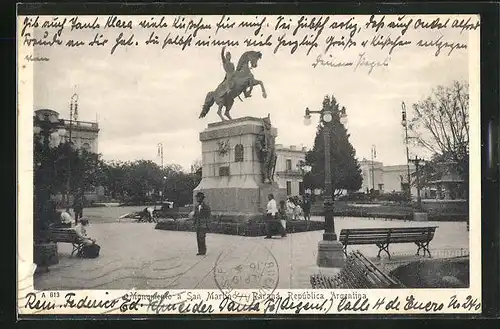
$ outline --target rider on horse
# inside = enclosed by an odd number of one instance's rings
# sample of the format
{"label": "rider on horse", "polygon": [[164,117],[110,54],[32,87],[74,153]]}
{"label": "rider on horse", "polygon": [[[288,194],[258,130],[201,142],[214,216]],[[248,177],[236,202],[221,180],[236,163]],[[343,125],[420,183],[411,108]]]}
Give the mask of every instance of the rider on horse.
{"label": "rider on horse", "polygon": [[233,77],[235,71],[235,67],[233,63],[231,61],[231,54],[229,51],[225,52],[225,47],[222,48],[221,56],[223,67],[226,73],[223,83],[225,83],[225,88],[223,94],[225,94],[229,93],[234,86],[234,81],[232,81],[232,77]]}

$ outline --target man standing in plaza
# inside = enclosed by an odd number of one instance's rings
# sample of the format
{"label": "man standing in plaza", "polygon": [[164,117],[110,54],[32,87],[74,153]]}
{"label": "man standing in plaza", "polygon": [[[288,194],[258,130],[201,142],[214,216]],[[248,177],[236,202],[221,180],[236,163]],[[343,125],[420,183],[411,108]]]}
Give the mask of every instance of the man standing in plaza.
{"label": "man standing in plaza", "polygon": [[79,193],[76,197],[73,204],[73,208],[75,216],[75,225],[78,225],[78,220],[83,217],[84,198],[83,194]]}
{"label": "man standing in plaza", "polygon": [[197,255],[205,255],[207,250],[206,243],[206,234],[208,230],[208,222],[210,218],[211,214],[210,207],[204,202],[205,196],[201,191],[196,194],[196,203],[195,207],[194,216],[193,215],[197,239],[198,251]]}
{"label": "man standing in plaza", "polygon": [[268,199],[266,215],[266,235],[265,239],[269,239],[272,238],[273,223],[275,222],[278,211],[276,201],[273,194],[268,194]]}

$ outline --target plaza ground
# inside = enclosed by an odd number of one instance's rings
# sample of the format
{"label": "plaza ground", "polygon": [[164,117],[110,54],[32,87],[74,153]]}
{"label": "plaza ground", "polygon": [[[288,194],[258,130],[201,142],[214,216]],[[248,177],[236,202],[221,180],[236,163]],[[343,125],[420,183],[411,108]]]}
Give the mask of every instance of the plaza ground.
{"label": "plaza ground", "polygon": [[[92,221],[87,234],[96,239],[101,248],[100,256],[95,259],[70,258],[71,244],[58,243],[59,255],[59,264],[50,267],[50,272],[37,275],[34,282],[36,290],[56,289],[60,290],[91,289],[217,289],[221,279],[217,279],[218,268],[227,271],[241,266],[254,267],[263,262],[272,263],[276,270],[272,273],[278,289],[310,289],[310,276],[319,270],[316,266],[317,246],[322,237],[322,231],[307,232],[290,234],[284,238],[263,239],[262,237],[248,237],[214,234],[207,234],[208,253],[204,256],[197,256],[196,233],[158,230],[154,230],[154,223],[135,223],[128,220],[117,221],[118,216],[141,208],[131,209],[117,208],[112,210],[99,208],[86,209],[86,214]],[[429,248],[435,259],[462,255],[468,251],[469,245],[468,232],[464,222],[405,222],[397,220],[370,219],[346,217],[335,217],[335,227],[338,235],[343,228],[439,226]],[[408,243],[390,245],[392,261],[415,259],[416,245]],[[357,249],[370,258],[382,265],[388,261],[384,254],[380,261],[375,258],[379,248],[373,245],[348,247],[348,250]],[[253,283],[240,282],[236,288],[256,288]],[[312,220],[324,220],[320,216]],[[96,217],[93,213],[102,215]]]}

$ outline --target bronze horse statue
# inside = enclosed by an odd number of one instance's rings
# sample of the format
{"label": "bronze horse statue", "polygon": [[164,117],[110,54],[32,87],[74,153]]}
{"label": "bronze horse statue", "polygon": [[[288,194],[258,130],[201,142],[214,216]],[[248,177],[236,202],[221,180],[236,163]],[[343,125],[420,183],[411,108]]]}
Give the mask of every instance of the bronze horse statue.
{"label": "bronze horse statue", "polygon": [[[234,99],[243,93],[246,98],[251,96],[252,89],[256,85],[260,85],[262,91],[262,95],[265,99],[267,95],[262,81],[255,79],[250,69],[249,63],[252,68],[256,68],[258,64],[258,60],[262,58],[261,52],[253,51],[248,51],[243,53],[239,60],[235,71],[231,78],[231,81],[222,81],[215,90],[207,93],[201,113],[200,112],[199,118],[204,118],[207,114],[215,102],[218,106],[218,114],[222,121],[226,120],[222,114],[222,108],[225,107],[225,111],[224,115],[229,119],[232,119],[229,113],[234,103]],[[231,88],[228,89],[227,84],[231,84]]]}

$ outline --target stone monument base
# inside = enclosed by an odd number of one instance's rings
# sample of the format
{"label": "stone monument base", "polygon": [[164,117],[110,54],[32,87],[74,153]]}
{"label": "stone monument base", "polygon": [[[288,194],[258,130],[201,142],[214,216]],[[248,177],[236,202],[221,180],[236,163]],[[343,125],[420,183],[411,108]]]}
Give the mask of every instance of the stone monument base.
{"label": "stone monument base", "polygon": [[218,221],[225,222],[256,222],[263,221],[265,216],[268,199],[268,194],[273,194],[279,207],[279,200],[285,200],[286,196],[285,190],[278,187],[277,183],[267,184],[263,183],[253,187],[211,188],[205,185],[197,188],[194,192],[202,191],[205,196],[205,201],[210,207],[212,211],[212,216],[217,218]]}
{"label": "stone monument base", "polygon": [[345,261],[342,244],[338,241],[327,241],[323,240],[318,243],[317,266],[323,268],[343,268],[345,264]]}
{"label": "stone monument base", "polygon": [[[193,192],[193,197],[199,192],[203,192],[205,196],[205,201],[211,209],[215,221],[240,222],[248,222],[262,220],[266,214],[267,198],[268,194],[273,194],[277,202],[285,199],[286,190],[279,187],[277,183],[263,183],[263,164],[257,148],[260,136],[264,133],[264,122],[262,118],[244,117],[239,119],[227,120],[222,122],[210,123],[204,131],[200,133],[200,140],[202,144],[202,180]],[[277,134],[277,129],[271,127],[268,132],[270,138],[275,138]]]}

